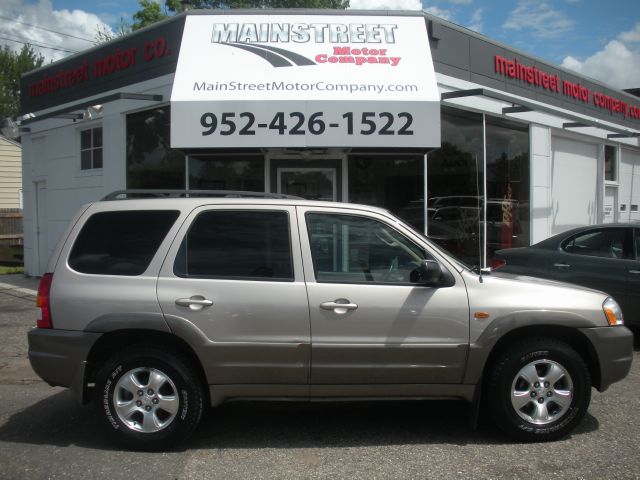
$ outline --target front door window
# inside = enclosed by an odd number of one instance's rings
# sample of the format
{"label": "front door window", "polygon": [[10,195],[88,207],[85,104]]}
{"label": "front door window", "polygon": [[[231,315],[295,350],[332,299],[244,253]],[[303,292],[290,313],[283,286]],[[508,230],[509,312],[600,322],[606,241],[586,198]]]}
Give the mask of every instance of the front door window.
{"label": "front door window", "polygon": [[306,217],[316,282],[375,283],[410,283],[411,272],[415,270],[426,257],[424,250],[388,226],[374,219],[357,216],[310,213]]}

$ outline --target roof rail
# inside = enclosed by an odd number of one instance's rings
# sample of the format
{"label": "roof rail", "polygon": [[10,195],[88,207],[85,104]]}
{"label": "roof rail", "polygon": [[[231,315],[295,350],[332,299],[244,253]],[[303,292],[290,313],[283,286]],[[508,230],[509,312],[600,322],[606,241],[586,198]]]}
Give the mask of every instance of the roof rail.
{"label": "roof rail", "polygon": [[292,199],[301,200],[301,197],[283,194],[274,193],[243,191],[217,190],[166,190],[144,189],[132,189],[128,190],[120,190],[112,192],[101,199],[101,201],[105,201],[122,200],[136,198],[192,198],[209,197],[232,198],[254,198],[277,199]]}

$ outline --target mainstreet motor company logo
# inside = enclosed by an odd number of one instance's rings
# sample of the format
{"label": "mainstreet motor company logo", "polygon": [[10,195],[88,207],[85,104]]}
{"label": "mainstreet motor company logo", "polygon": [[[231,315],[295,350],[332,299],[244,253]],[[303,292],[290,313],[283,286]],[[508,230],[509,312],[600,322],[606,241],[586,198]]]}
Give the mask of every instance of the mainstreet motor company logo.
{"label": "mainstreet motor company logo", "polygon": [[[398,65],[402,58],[398,56],[391,56],[388,48],[372,48],[369,44],[395,45],[397,24],[379,24],[357,23],[349,24],[317,23],[214,23],[211,42],[241,49],[255,54],[275,67],[306,66],[321,64],[353,64],[359,66],[366,64],[382,64],[394,67]],[[332,51],[317,53],[313,60],[292,51],[265,44],[311,43],[320,44],[342,44],[338,46],[332,46]],[[366,44],[366,47],[354,48],[353,44]]]}

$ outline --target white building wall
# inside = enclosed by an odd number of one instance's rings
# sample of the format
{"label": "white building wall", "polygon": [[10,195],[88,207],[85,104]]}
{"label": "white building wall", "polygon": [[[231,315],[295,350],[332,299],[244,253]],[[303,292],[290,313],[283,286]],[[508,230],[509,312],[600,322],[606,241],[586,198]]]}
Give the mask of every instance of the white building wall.
{"label": "white building wall", "polygon": [[599,186],[599,145],[553,135],[551,144],[552,150],[552,192],[551,233],[556,234],[578,226],[597,223],[600,215]]}
{"label": "white building wall", "polygon": [[531,243],[534,244],[551,236],[551,232],[552,192],[552,163],[551,140],[551,128],[535,124],[530,126],[530,138],[531,160],[530,166],[531,200],[530,216],[531,226]]}
{"label": "white building wall", "polygon": [[[28,124],[32,131],[23,137],[23,190],[24,194],[25,274],[37,276],[45,272],[49,256],[70,221],[81,205],[98,200],[112,191],[126,188],[126,113],[151,108],[158,103],[135,100],[119,100],[104,105],[101,116],[91,121],[75,121],[64,119],[50,119]],[[103,168],[82,171],[80,167],[80,131],[100,126],[103,130]],[[169,102],[173,75],[126,87],[123,91],[130,93],[163,94],[164,103]],[[104,92],[101,96],[117,92]]]}

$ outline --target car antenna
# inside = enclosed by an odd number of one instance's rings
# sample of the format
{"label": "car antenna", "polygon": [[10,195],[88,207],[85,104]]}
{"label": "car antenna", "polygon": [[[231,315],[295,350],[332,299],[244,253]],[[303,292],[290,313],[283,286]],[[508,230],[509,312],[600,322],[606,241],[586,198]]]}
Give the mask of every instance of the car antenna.
{"label": "car antenna", "polygon": [[482,213],[480,207],[481,199],[478,156],[479,155],[475,154],[476,174],[476,194],[477,200],[478,222],[478,248],[479,258],[478,256],[479,263],[478,267],[479,277],[479,282],[483,283],[482,253],[482,241],[484,236],[481,234],[480,227],[482,224],[480,220],[484,215],[484,208],[482,209]]}

